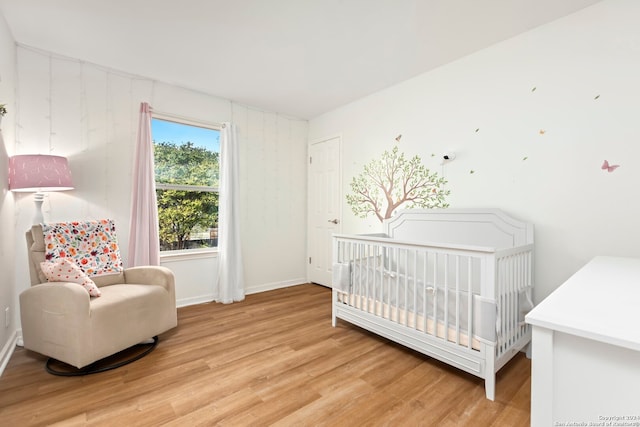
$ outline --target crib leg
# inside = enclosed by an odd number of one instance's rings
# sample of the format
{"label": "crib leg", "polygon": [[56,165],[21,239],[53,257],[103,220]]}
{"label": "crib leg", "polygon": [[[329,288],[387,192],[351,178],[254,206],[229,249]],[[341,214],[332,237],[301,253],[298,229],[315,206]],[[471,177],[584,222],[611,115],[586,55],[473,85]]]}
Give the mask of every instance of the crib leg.
{"label": "crib leg", "polygon": [[495,364],[495,346],[489,345],[486,349],[485,370],[484,374],[485,378],[485,386],[486,398],[494,402],[495,398],[496,375]]}
{"label": "crib leg", "polygon": [[486,398],[492,401],[496,400],[495,399],[495,374],[491,374],[493,375],[488,375],[485,379],[485,386]]}
{"label": "crib leg", "polygon": [[334,289],[332,292],[332,327],[336,327],[337,321],[337,319],[335,313],[335,306],[337,299],[337,293]]}

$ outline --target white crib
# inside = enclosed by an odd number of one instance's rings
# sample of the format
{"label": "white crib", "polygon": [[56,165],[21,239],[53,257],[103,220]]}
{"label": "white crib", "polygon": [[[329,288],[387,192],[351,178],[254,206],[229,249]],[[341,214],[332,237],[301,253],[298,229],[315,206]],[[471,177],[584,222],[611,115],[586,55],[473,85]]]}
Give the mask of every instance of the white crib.
{"label": "white crib", "polygon": [[333,235],[333,292],[332,323],[334,327],[339,318],[475,375],[484,379],[487,399],[495,399],[495,373],[531,341],[531,327],[524,322],[524,316],[532,307],[531,299],[533,263],[533,226],[514,219],[495,209],[402,210],[385,223],[386,234],[370,235]]}

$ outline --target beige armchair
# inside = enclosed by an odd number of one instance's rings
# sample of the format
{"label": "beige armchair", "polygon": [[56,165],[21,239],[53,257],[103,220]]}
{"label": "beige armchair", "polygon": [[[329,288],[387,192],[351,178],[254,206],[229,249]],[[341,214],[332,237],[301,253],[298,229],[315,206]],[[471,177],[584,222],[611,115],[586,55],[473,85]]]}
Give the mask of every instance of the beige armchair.
{"label": "beige armchair", "polygon": [[26,233],[31,281],[31,287],[20,294],[20,309],[24,347],[70,365],[81,368],[160,334],[176,326],[177,322],[174,276],[168,268],[156,266],[128,268],[117,274],[91,277],[102,294],[97,298],[91,298],[86,290],[76,283],[48,282],[39,265],[45,260],[45,249],[42,225],[35,225]]}

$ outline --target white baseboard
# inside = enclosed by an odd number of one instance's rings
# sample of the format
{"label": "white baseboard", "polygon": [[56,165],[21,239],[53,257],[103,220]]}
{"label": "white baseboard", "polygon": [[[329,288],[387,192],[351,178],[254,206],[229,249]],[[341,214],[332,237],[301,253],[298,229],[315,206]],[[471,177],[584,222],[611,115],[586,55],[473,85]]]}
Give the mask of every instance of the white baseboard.
{"label": "white baseboard", "polygon": [[304,278],[299,278],[286,281],[269,283],[253,286],[249,288],[245,289],[245,294],[249,295],[250,294],[258,293],[267,291],[299,285],[304,284],[309,282]]}
{"label": "white baseboard", "polygon": [[2,375],[11,357],[15,350],[16,346],[18,342],[18,335],[16,331],[14,331],[0,353],[0,376]]}
{"label": "white baseboard", "polygon": [[[245,289],[245,294],[247,295],[283,288],[304,284],[309,282],[304,278],[300,278],[286,281],[267,283],[258,285]],[[176,302],[177,307],[182,307],[212,302],[216,297],[212,294],[206,295],[179,299]]]}
{"label": "white baseboard", "polygon": [[212,294],[210,295],[205,295],[194,297],[184,298],[176,300],[176,307],[182,307],[212,302],[215,298]]}

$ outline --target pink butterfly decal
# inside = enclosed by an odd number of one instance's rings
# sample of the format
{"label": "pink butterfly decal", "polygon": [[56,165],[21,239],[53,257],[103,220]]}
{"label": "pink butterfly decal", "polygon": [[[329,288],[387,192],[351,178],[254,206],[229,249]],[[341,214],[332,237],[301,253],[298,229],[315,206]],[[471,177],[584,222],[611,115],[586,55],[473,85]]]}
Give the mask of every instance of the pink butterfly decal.
{"label": "pink butterfly decal", "polygon": [[612,172],[620,166],[621,165],[610,165],[608,161],[606,160],[604,160],[603,165],[602,163],[601,169],[606,170],[609,172]]}

